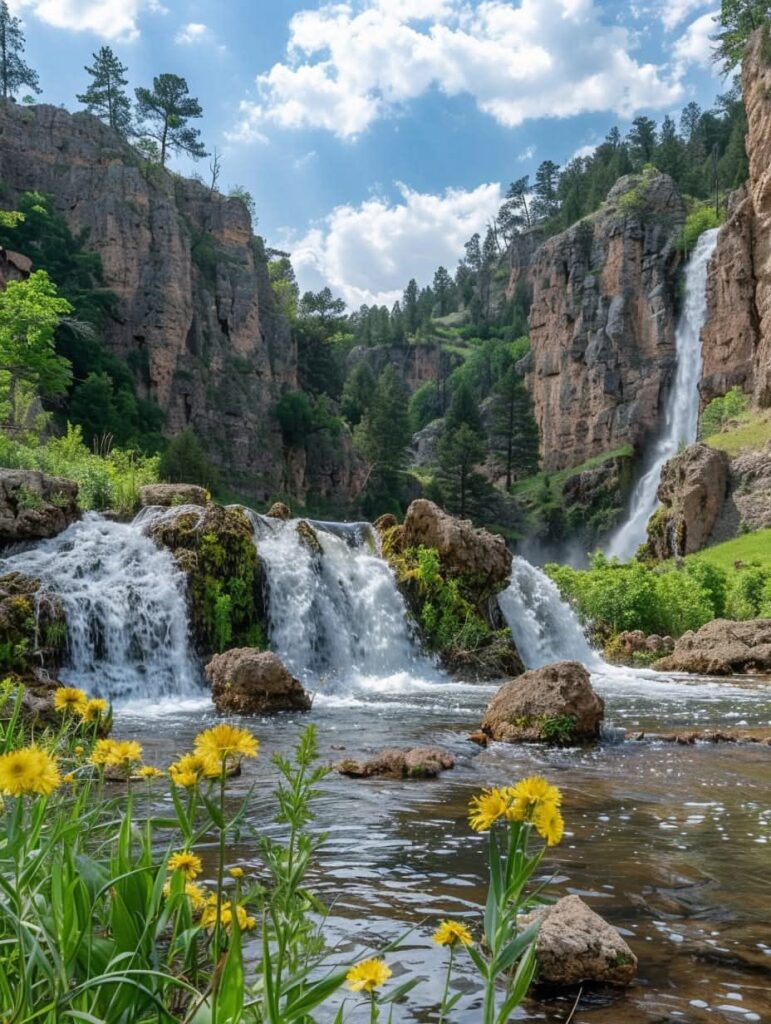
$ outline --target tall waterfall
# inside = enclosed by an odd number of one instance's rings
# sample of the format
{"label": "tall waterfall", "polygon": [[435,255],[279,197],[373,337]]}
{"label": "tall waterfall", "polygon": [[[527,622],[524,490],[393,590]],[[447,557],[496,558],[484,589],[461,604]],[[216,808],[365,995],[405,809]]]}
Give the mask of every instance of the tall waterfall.
{"label": "tall waterfall", "polygon": [[83,687],[92,695],[100,694],[114,699],[171,697],[194,693],[198,685],[198,672],[188,644],[188,626],[184,575],[177,567],[170,553],[157,547],[138,525],[110,522],[91,512],[58,536],[0,561],[0,572],[18,571],[40,579],[48,590],[57,595],[64,606],[68,628],[68,664],[60,674],[63,680]]}
{"label": "tall waterfall", "polygon": [[579,661],[590,669],[603,667],[604,663],[598,654],[591,648],[576,614],[563,599],[555,583],[542,571],[519,556],[513,560],[511,581],[508,588],[499,595],[498,602],[525,666],[529,669],[564,660]]}
{"label": "tall waterfall", "polygon": [[389,565],[377,555],[374,531],[369,524],[312,523],[322,549],[316,553],[298,534],[298,520],[282,521],[254,515],[256,544],[267,576],[267,615],[271,645],[288,667],[304,684],[334,689],[337,683],[418,675],[424,678],[434,676],[434,666],[418,652],[410,628],[405,605]]}
{"label": "tall waterfall", "polygon": [[686,268],[685,281],[685,304],[676,329],[677,370],[674,384],[669,395],[663,428],[649,460],[649,467],[637,483],[631,497],[629,518],[612,537],[607,546],[607,554],[625,560],[631,558],[641,543],[645,542],[648,521],[658,506],[657,491],[663,465],[676,455],[681,444],[689,444],[696,440],[698,427],[699,397],[698,387],[702,365],[700,335],[706,319],[706,287],[708,264],[716,245],[718,228],[705,232],[700,236]]}

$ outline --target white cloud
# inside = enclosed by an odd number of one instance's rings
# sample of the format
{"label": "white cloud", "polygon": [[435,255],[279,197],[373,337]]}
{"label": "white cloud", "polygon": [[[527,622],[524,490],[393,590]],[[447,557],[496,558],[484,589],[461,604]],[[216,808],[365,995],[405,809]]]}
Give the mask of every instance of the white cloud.
{"label": "white cloud", "polygon": [[711,38],[716,33],[715,17],[718,11],[712,11],[700,17],[691,23],[674,45],[673,52],[676,59],[683,67],[694,64],[706,68],[713,66],[712,58],[715,46]]}
{"label": "white cloud", "polygon": [[[393,204],[381,197],[373,197],[356,206],[348,204],[337,207],[303,237],[281,239],[280,246],[292,251],[292,261],[302,288],[315,290],[326,284],[355,308],[364,303],[390,305],[400,297],[405,284],[412,277],[429,284],[438,265],[442,264],[452,271],[467,239],[476,231],[483,231],[487,222],[495,215],[502,200],[500,183],[483,184],[471,191],[450,189],[439,195],[416,192],[403,185],[399,186],[401,199]],[[378,282],[378,291],[373,290],[371,282]]]}
{"label": "white cloud", "polygon": [[205,41],[209,35],[209,29],[204,23],[190,22],[181,28],[175,37],[175,41],[179,44],[190,45]]}
{"label": "white cloud", "polygon": [[136,39],[139,35],[138,18],[142,9],[164,13],[164,8],[153,0],[12,0],[10,5],[16,12],[26,8],[42,21],[55,27],[76,31],[89,31],[105,39],[120,39],[128,41]]}
{"label": "white cloud", "polygon": [[694,12],[702,9],[710,4],[713,0],[661,0],[659,13],[664,27],[668,30],[672,30]]}
{"label": "white cloud", "polygon": [[536,145],[529,145],[524,151],[519,154],[517,158],[518,162],[527,162],[533,159],[535,155],[536,151]]}
{"label": "white cloud", "polygon": [[595,144],[586,144],[581,146],[571,155],[570,160],[586,158],[591,157],[596,151],[598,144],[594,143]]}
{"label": "white cloud", "polygon": [[318,155],[315,150],[310,150],[301,156],[294,159],[293,164],[294,169],[299,170],[303,169],[316,160]]}
{"label": "white cloud", "polygon": [[231,136],[244,139],[263,131],[266,123],[286,128],[319,127],[351,139],[376,121],[435,87],[450,96],[465,94],[473,96],[478,108],[505,126],[517,126],[530,117],[568,117],[582,112],[612,110],[625,118],[642,108],[668,107],[682,96],[680,83],[654,64],[638,62],[632,55],[635,40],[624,26],[604,24],[594,0],[485,0],[475,5],[465,0],[365,0],[360,4],[337,3],[300,11],[291,18],[287,58],[257,78],[259,99],[241,103],[241,121]]}

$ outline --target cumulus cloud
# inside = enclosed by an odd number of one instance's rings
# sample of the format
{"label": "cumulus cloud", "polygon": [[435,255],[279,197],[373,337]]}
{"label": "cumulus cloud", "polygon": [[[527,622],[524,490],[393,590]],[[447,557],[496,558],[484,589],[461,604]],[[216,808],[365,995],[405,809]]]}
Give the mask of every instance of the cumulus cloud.
{"label": "cumulus cloud", "polygon": [[12,0],[10,7],[16,11],[26,10],[32,13],[42,21],[55,27],[76,31],[90,31],[105,39],[133,40],[139,36],[138,17],[142,9],[160,12],[165,10],[156,0]]}
{"label": "cumulus cloud", "polygon": [[[449,189],[441,194],[418,193],[404,185],[399,185],[400,199],[393,203],[381,197],[373,197],[357,206],[346,204],[336,208],[301,238],[285,237],[280,244],[292,252],[292,261],[302,288],[316,290],[326,284],[352,307],[373,303],[389,305],[400,298],[406,281],[413,277],[420,282],[429,284],[437,266],[442,264],[453,269],[467,239],[476,231],[483,231],[487,222],[495,215],[502,200],[501,184],[491,182],[472,190]],[[378,282],[378,291],[373,290],[371,282]]]}
{"label": "cumulus cloud", "polygon": [[517,158],[518,162],[527,162],[533,159],[535,155],[536,151],[536,145],[529,145],[526,149],[519,154]]}
{"label": "cumulus cloud", "polygon": [[175,43],[186,45],[193,45],[205,41],[209,35],[209,29],[205,24],[196,22],[190,22],[183,26],[179,31],[175,37]]}
{"label": "cumulus cloud", "polygon": [[597,149],[598,143],[581,145],[578,149],[577,148],[570,158],[570,160],[581,159],[591,157]]}
{"label": "cumulus cloud", "polygon": [[343,138],[355,137],[374,122],[434,88],[450,96],[471,95],[479,108],[504,126],[515,126],[532,117],[567,117],[584,112],[611,110],[626,118],[642,108],[668,107],[682,96],[680,83],[655,64],[639,62],[633,55],[634,39],[626,27],[604,23],[595,0],[484,0],[476,5],[464,0],[365,0],[360,4],[339,3],[303,10],[292,16],[286,59],[257,78],[258,99],[241,104],[241,120],[231,136],[246,139],[262,132],[266,123],[286,128],[321,127]]}
{"label": "cumulus cloud", "polygon": [[682,22],[695,11],[702,10],[712,2],[712,0],[661,0],[660,7],[660,15],[662,23],[667,30],[672,30]]}
{"label": "cumulus cloud", "polygon": [[712,59],[715,47],[711,38],[715,33],[715,16],[720,12],[711,11],[693,21],[675,43],[673,50],[676,60],[684,66],[693,65],[698,65],[705,68],[712,66]]}

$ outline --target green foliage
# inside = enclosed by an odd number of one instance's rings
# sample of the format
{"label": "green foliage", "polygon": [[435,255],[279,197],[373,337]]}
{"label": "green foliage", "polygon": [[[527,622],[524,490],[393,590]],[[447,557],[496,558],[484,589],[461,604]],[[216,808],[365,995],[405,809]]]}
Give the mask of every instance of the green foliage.
{"label": "green foliage", "polygon": [[251,219],[253,229],[256,225],[257,220],[256,213],[256,205],[253,197],[250,191],[242,186],[237,185],[230,188],[228,192],[228,197],[241,202],[248,212]]}
{"label": "green foliage", "polygon": [[25,86],[35,93],[40,94],[38,74],[23,59],[25,41],[20,20],[12,16],[6,0],[1,0],[0,5],[0,95],[4,101],[13,100],[20,87]]}
{"label": "green foliage", "polygon": [[310,400],[305,392],[301,391],[284,392],[275,407],[275,414],[281,428],[285,444],[294,448],[299,448],[303,446],[313,424],[313,412]]}
{"label": "green foliage", "polygon": [[128,84],[125,75],[127,68],[123,65],[109,46],[103,46],[93,55],[94,65],[84,68],[91,79],[85,92],[77,96],[78,102],[84,104],[88,112],[97,116],[121,135],[127,136],[131,129],[131,104],[124,87]]}
{"label": "green foliage", "polygon": [[408,398],[406,388],[393,366],[388,364],[379,376],[370,407],[355,431],[354,437],[357,448],[372,465],[368,486],[368,508],[381,510],[395,504],[397,510],[411,435],[408,413]]}
{"label": "green foliage", "polygon": [[357,426],[371,408],[376,389],[376,381],[367,361],[363,359],[354,366],[346,379],[342,393],[341,410],[343,415],[351,426]]}
{"label": "green foliage", "polygon": [[573,738],[577,721],[574,715],[562,715],[550,716],[544,715],[539,717],[538,722],[541,738],[546,742],[554,744],[569,744]]}
{"label": "green foliage", "polygon": [[161,479],[167,482],[197,484],[212,490],[216,489],[219,480],[217,471],[208,458],[193,428],[187,428],[172,439],[160,460],[159,471]]}
{"label": "green foliage", "polygon": [[140,121],[138,133],[155,141],[160,146],[159,157],[161,167],[165,166],[168,151],[185,153],[196,160],[208,155],[200,138],[200,131],[188,123],[191,119],[200,118],[203,113],[198,100],[190,96],[186,80],[174,74],[165,73],[153,78],[153,89],[142,87],[136,89],[137,115]]}
{"label": "green foliage", "polygon": [[691,253],[699,237],[706,231],[720,226],[723,218],[714,210],[714,204],[705,203],[696,205],[688,214],[677,246],[683,253]]}
{"label": "green foliage", "polygon": [[724,73],[728,74],[741,63],[749,37],[771,17],[771,4],[766,0],[722,0],[720,15],[720,29],[716,35],[717,46],[713,58],[722,64]]}
{"label": "green foliage", "polygon": [[426,381],[416,389],[409,401],[408,412],[411,430],[416,433],[421,430],[440,415],[439,390],[435,381]]}
{"label": "green foliage", "polygon": [[748,410],[749,400],[739,386],[731,388],[724,396],[712,399],[702,412],[700,420],[700,435],[704,437],[721,432],[728,424],[742,416]]}

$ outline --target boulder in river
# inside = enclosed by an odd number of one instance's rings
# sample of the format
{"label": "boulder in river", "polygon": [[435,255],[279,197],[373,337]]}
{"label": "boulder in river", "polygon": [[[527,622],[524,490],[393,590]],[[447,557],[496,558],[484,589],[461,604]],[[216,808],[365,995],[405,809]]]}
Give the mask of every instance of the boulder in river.
{"label": "boulder in river", "polygon": [[726,675],[749,672],[763,672],[771,670],[771,618],[740,621],[717,619],[704,625],[697,631],[689,631],[677,640],[673,652],[655,663],[654,668],[663,671],[678,671],[708,675]]}
{"label": "boulder in river", "polygon": [[488,706],[480,727],[492,740],[508,742],[544,742],[564,744],[596,740],[599,736],[604,713],[604,701],[593,691],[589,673],[579,662],[561,662],[530,671],[505,683],[498,691]]}
{"label": "boulder in river", "polygon": [[154,506],[171,507],[177,505],[189,505],[206,506],[209,501],[209,495],[206,489],[198,485],[179,483],[163,483],[147,485],[140,488],[139,495],[142,507]]}
{"label": "boulder in river", "polygon": [[220,713],[249,715],[291,710],[308,710],[311,706],[311,700],[301,684],[286,668],[275,653],[251,648],[236,648],[214,656],[204,670],[212,686],[212,700]]}
{"label": "boulder in river", "polygon": [[426,546],[437,550],[444,569],[457,574],[477,576],[491,583],[502,584],[507,583],[511,572],[512,556],[503,538],[485,530],[474,527],[470,520],[457,518],[444,512],[434,503],[425,499],[419,499],[412,502],[405,517],[401,542],[404,547]]}
{"label": "boulder in river", "polygon": [[282,502],[274,502],[271,506],[266,514],[267,517],[282,520],[289,520],[292,515],[291,510],[288,505]]}
{"label": "boulder in river", "polygon": [[384,776],[402,778],[433,778],[443,771],[454,768],[455,760],[452,754],[440,748],[433,747],[402,748],[387,748],[379,752],[367,761],[361,761],[346,759],[335,766],[341,774],[359,778],[365,778],[375,776]]}
{"label": "boulder in river", "polygon": [[10,469],[1,469],[0,474],[0,545],[39,540],[56,536],[80,518],[81,512],[78,503],[78,484],[67,478],[50,476],[38,471]]}
{"label": "boulder in river", "polygon": [[637,958],[619,932],[576,895],[568,895],[550,907],[540,908],[524,918],[524,923],[541,922],[536,948],[537,970],[537,982],[559,987],[570,987],[585,983],[624,986],[631,984],[636,972]]}

